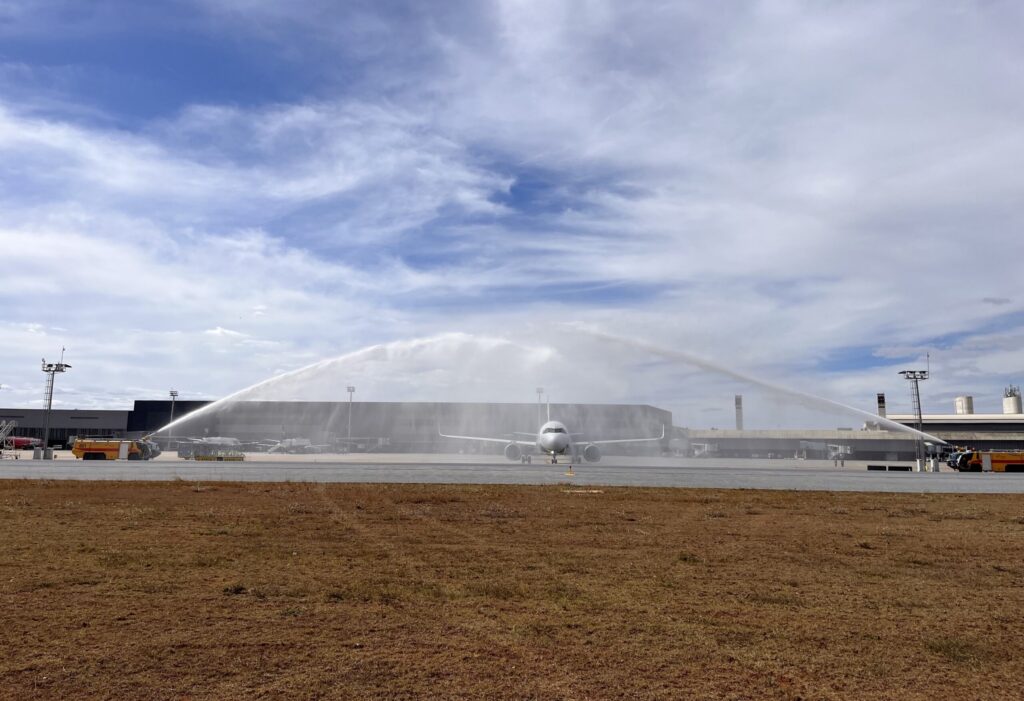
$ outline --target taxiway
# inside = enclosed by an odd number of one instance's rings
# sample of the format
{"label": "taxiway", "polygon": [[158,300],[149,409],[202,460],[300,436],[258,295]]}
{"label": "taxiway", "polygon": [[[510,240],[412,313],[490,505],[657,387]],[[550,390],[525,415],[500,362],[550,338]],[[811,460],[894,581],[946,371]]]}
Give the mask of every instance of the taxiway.
{"label": "taxiway", "polygon": [[877,492],[938,493],[1024,493],[1024,474],[962,474],[954,472],[926,473],[868,471],[866,463],[848,463],[841,469],[825,461],[767,460],[684,460],[672,458],[613,458],[601,463],[577,465],[572,476],[566,474],[568,466],[537,462],[530,464],[511,463],[488,456],[460,456],[426,455],[265,456],[239,463],[194,462],[169,457],[151,462],[122,461],[86,462],[64,458],[51,461],[11,460],[0,462],[0,479],[12,479],[267,482],[382,483],[571,484],[594,486],[619,486]]}

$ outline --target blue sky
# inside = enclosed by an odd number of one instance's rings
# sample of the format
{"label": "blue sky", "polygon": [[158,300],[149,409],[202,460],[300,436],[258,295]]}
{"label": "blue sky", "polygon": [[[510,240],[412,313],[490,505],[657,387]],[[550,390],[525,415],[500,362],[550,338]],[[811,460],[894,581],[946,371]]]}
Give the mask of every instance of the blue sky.
{"label": "blue sky", "polygon": [[[125,407],[132,398],[163,397],[170,386],[191,397],[220,397],[268,376],[373,345],[446,334],[434,380],[475,354],[505,401],[529,401],[540,383],[564,399],[659,402],[695,426],[740,388],[702,371],[672,370],[575,338],[559,323],[572,322],[682,350],[776,382],[870,409],[879,390],[897,412],[908,394],[898,371],[931,357],[934,378],[922,388],[928,410],[950,411],[955,394],[974,393],[978,410],[998,410],[1002,388],[1024,377],[1024,301],[1021,297],[1024,96],[1017,88],[1024,63],[1024,12],[1015,3],[903,2],[826,4],[784,0],[734,3],[488,2],[310,2],[301,11],[261,0],[201,0],[151,3],[0,0],[0,290],[0,405],[38,405],[43,385],[37,359],[67,350],[74,371],[60,380],[61,405]],[[422,358],[367,386],[363,399],[485,398],[487,382],[427,382]],[[494,338],[519,349],[521,363],[494,351]],[[565,359],[580,360],[588,372],[565,372]]]}

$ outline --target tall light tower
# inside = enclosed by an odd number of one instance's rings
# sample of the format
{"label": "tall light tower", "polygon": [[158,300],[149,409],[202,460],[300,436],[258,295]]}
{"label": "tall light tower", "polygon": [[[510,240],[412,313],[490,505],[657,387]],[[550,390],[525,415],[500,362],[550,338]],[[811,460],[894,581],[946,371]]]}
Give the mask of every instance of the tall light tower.
{"label": "tall light tower", "polygon": [[71,368],[71,366],[63,362],[63,358],[65,349],[62,349],[60,361],[56,363],[47,363],[44,357],[42,360],[42,370],[47,376],[45,395],[45,410],[44,427],[42,447],[43,447],[45,456],[45,451],[48,446],[48,440],[55,374],[62,373]]}
{"label": "tall light tower", "polygon": [[542,396],[544,391],[544,387],[539,386],[535,389],[538,396],[538,427],[543,423],[542,404]]}
{"label": "tall light tower", "polygon": [[347,386],[347,391],[349,395],[348,427],[348,439],[351,440],[352,434],[352,407],[353,395],[355,391],[356,387],[349,385],[351,386]]}
{"label": "tall light tower", "polygon": [[[171,400],[170,419],[169,424],[173,424],[174,420],[175,406],[175,401],[179,394],[178,390],[172,389],[168,391]],[[173,428],[169,426],[168,430],[167,447],[169,451],[172,447]]]}
{"label": "tall light tower", "polygon": [[[912,400],[912,407],[915,419],[915,427],[918,432],[923,432],[923,421],[919,387],[919,381],[925,380],[929,379],[930,370],[904,370],[899,373],[906,379],[911,382]],[[925,455],[923,439],[919,435],[915,444],[915,452],[918,471],[922,469]]]}

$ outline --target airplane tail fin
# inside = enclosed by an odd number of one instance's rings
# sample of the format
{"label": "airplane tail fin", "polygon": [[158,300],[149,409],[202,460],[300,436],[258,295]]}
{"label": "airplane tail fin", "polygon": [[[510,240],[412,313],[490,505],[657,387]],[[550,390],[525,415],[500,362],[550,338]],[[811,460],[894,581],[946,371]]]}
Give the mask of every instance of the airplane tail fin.
{"label": "airplane tail fin", "polygon": [[547,401],[547,421],[551,422],[550,403],[550,396],[548,396]]}

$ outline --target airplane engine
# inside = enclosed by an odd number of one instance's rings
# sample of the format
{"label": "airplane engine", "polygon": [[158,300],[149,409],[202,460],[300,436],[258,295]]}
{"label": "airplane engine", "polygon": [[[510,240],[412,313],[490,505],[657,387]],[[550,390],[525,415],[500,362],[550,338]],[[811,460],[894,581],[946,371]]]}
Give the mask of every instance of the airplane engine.
{"label": "airplane engine", "polygon": [[509,443],[504,450],[504,454],[507,459],[511,461],[519,461],[522,455],[522,451],[519,445],[514,443]]}
{"label": "airplane engine", "polygon": [[599,447],[593,444],[588,444],[583,451],[583,456],[586,461],[594,463],[601,461],[601,453]]}

